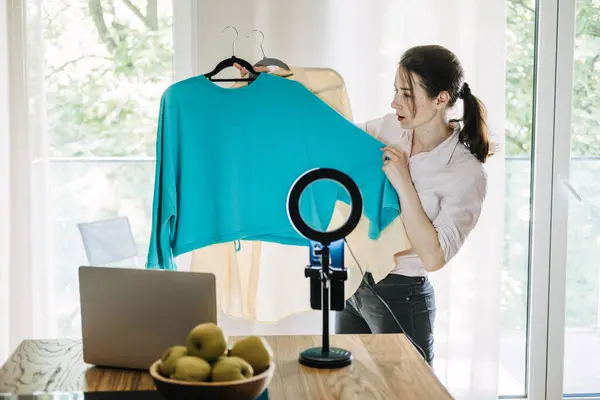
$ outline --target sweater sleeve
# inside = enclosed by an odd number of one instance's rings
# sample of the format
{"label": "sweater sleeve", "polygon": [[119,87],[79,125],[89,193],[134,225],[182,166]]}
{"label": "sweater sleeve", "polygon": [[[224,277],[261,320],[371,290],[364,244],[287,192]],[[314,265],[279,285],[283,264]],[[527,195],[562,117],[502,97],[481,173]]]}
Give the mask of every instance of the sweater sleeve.
{"label": "sweater sleeve", "polygon": [[[311,168],[335,168],[349,175],[356,183],[361,193],[363,200],[363,214],[369,221],[369,238],[377,239],[381,231],[400,215],[399,199],[395,190],[388,180],[382,169],[383,165],[381,149],[385,144],[370,135],[358,126],[349,121],[316,96],[306,90],[301,103],[306,111],[302,122],[307,133],[308,146],[316,146],[320,150],[307,152],[311,158],[309,164]],[[321,196],[333,194],[335,198],[328,205],[326,217],[326,222],[330,220],[336,198],[351,205],[349,194],[337,183],[329,183],[336,186],[335,193],[330,189],[328,193],[322,192]]]}
{"label": "sweater sleeve", "polygon": [[155,177],[153,200],[151,233],[146,267],[150,269],[158,269],[175,270],[176,266],[173,255],[172,244],[174,239],[177,216],[176,199],[176,160],[177,124],[176,115],[168,95],[168,90],[162,95],[160,106],[157,129]]}

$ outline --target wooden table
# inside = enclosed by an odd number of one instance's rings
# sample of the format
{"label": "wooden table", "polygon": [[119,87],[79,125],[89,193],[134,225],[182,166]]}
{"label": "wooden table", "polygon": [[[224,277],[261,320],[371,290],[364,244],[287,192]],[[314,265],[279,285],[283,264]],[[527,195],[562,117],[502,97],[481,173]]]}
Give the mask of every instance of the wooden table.
{"label": "wooden table", "polygon": [[[276,370],[269,388],[269,399],[301,400],[314,399],[420,399],[452,399],[450,395],[403,334],[375,334],[371,335],[331,335],[331,345],[347,349],[353,354],[354,362],[352,366],[336,370],[321,370],[304,367],[297,362],[299,353],[306,348],[320,346],[321,336],[269,336],[265,337],[275,353]],[[0,392],[31,393],[39,391],[47,392],[60,391],[108,391],[155,390],[151,377],[143,371],[136,371],[95,367],[84,363],[82,359],[82,348],[80,340],[30,340],[22,342],[0,371]],[[231,336],[230,342],[240,338]]]}

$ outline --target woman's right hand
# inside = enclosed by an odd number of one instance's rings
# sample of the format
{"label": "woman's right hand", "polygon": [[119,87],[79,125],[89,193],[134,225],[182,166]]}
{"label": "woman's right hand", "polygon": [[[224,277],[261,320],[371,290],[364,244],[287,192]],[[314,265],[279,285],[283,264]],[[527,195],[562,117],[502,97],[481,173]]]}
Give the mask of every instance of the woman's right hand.
{"label": "woman's right hand", "polygon": [[[245,78],[249,75],[248,70],[237,63],[234,63],[234,67],[240,71],[240,74],[241,78]],[[254,71],[258,73],[263,72],[268,73],[269,71],[268,67],[258,66],[259,67],[254,67]],[[243,81],[239,82],[234,82],[234,84],[230,87],[233,88],[239,88],[244,86],[248,83],[246,82]]]}
{"label": "woman's right hand", "polygon": [[[245,77],[249,74],[248,70],[237,63],[234,63],[234,67],[240,71],[240,73],[241,77]],[[259,73],[263,72],[267,73],[269,72],[269,68],[265,66],[255,66],[253,71]]]}

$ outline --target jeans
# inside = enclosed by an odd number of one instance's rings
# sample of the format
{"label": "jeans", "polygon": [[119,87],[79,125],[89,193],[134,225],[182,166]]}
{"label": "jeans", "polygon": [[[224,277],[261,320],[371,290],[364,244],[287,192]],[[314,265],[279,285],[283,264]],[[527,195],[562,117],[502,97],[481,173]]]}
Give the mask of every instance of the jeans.
{"label": "jeans", "polygon": [[[433,287],[427,277],[411,277],[395,274],[390,274],[376,285],[371,274],[367,273],[355,294],[346,301],[345,311],[336,312],[335,319],[336,333],[364,334],[369,333],[404,333],[409,337],[423,350],[426,361],[431,365],[434,357],[433,344],[434,344],[433,331],[435,316],[435,296]],[[377,298],[366,284],[368,281],[377,294],[386,302],[400,324],[402,329],[398,325],[384,304]]]}

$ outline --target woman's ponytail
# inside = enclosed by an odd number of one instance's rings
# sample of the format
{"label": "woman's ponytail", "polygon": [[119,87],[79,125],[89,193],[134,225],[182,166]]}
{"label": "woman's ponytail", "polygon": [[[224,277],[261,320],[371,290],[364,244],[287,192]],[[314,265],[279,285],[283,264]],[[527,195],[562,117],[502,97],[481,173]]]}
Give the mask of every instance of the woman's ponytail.
{"label": "woman's ponytail", "polygon": [[459,134],[459,141],[465,145],[470,151],[480,162],[484,163],[491,154],[490,149],[490,142],[488,136],[488,130],[486,120],[486,112],[483,103],[475,96],[471,92],[469,85],[465,81],[457,96],[463,100],[463,116],[462,120],[463,124],[462,128]]}

